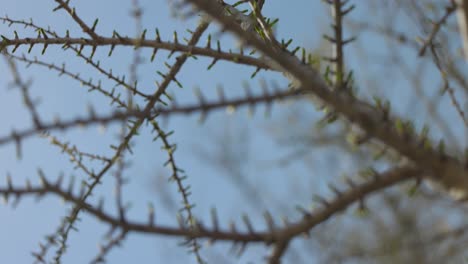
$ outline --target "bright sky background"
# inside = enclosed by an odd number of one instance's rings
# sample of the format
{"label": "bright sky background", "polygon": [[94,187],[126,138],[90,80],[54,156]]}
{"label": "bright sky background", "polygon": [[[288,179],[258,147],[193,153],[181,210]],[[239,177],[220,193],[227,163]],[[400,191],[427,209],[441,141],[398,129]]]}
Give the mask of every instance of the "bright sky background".
{"label": "bright sky background", "polygon": [[[264,107],[260,107],[251,119],[244,108],[232,116],[221,111],[209,116],[206,122],[201,125],[197,122],[198,116],[177,116],[163,126],[168,130],[176,130],[170,139],[178,144],[176,157],[189,176],[188,183],[193,186],[191,200],[197,204],[195,211],[199,217],[206,220],[211,207],[216,207],[220,216],[220,222],[226,224],[229,219],[240,220],[239,212],[249,211],[257,224],[262,214],[247,205],[241,190],[234,188],[222,171],[206,162],[201,150],[211,153],[217,148],[211,142],[223,133],[231,133],[234,140],[242,130],[248,139],[246,158],[243,162],[246,171],[252,174],[257,173],[269,178],[256,178],[256,182],[262,181],[262,187],[270,186],[270,192],[262,197],[266,204],[274,200],[277,192],[286,194],[288,190],[283,185],[292,179],[282,177],[274,168],[269,168],[268,162],[282,156],[270,134],[271,119],[265,119],[263,113]],[[30,198],[22,199],[14,211],[10,205],[0,207],[0,263],[31,263],[33,259],[30,253],[39,251],[38,242],[44,243],[44,236],[53,233],[70,206],[61,202],[57,197],[47,197],[37,202]],[[152,136],[147,129],[136,140],[131,167],[124,172],[130,183],[125,188],[124,199],[133,203],[128,216],[139,221],[147,219],[147,206],[149,202],[155,203],[157,223],[176,225],[174,212],[167,211],[162,203],[158,202],[160,189],[169,188],[178,202],[175,186],[166,181],[168,171],[161,167],[166,159],[165,153],[159,151],[160,142],[150,144]],[[47,121],[58,115],[64,120],[77,116],[84,116],[90,103],[97,111],[109,111],[107,99],[96,93],[88,94],[87,89],[67,77],[57,77],[57,73],[33,65],[26,71],[22,70],[22,76],[33,80],[31,93],[42,100],[38,110]],[[24,141],[22,160],[16,160],[14,145],[0,146],[0,179],[4,179],[9,172],[15,185],[23,185],[26,178],[37,184],[37,169],[41,168],[50,179],[55,179],[62,171],[68,180],[73,174],[80,179],[78,171],[73,171],[67,157],[43,138],[34,137]],[[201,58],[197,61],[189,60],[178,75],[178,79],[185,87],[181,90],[173,84],[169,88],[180,103],[197,101],[192,91],[198,85],[207,98],[215,99],[215,87],[223,83],[227,99],[243,95],[242,82],[249,81],[252,87],[258,87],[258,79],[250,81],[249,77],[254,69],[220,61],[210,72],[205,70],[211,61]],[[284,38],[294,38],[293,44],[313,48],[318,47],[324,28],[328,29],[328,9],[319,1],[271,1],[267,1],[263,14],[280,19],[277,35]],[[113,251],[107,257],[108,263],[154,263],[194,263],[194,257],[185,253],[186,249],[178,246],[179,239],[131,234],[124,242],[122,248]],[[131,0],[70,1],[81,17],[90,25],[99,16],[98,33],[109,36],[115,28],[121,35],[133,36],[135,32],[134,19],[130,16]],[[48,26],[61,34],[67,29],[76,36],[80,29],[64,11],[50,12],[57,5],[51,0],[38,1],[26,0],[7,1],[2,0],[2,13],[13,19],[33,19],[37,25]],[[63,258],[63,264],[87,263],[98,251],[97,245],[108,230],[93,218],[83,213],[78,224],[79,232],[72,232],[69,241],[69,249]],[[0,64],[1,79],[0,102],[0,136],[9,134],[13,128],[18,130],[30,127],[30,118],[23,105],[17,89],[6,89],[12,80],[3,60]],[[166,0],[140,1],[143,11],[143,27],[148,29],[148,38],[154,37],[154,28],[158,27],[163,39],[171,39],[173,30],[186,37],[190,36],[185,30],[195,28],[194,19],[183,21],[172,17]],[[111,126],[104,132],[99,132],[99,127],[93,126],[86,129],[74,129],[66,133],[56,132],[51,133],[71,141],[84,151],[93,153],[110,154],[109,145],[116,142],[117,126]],[[60,64],[65,61],[69,70],[82,73],[82,77],[98,77],[92,69],[74,56],[72,52],[64,52],[57,47],[49,47],[44,56],[40,56],[41,47],[34,47],[33,52],[41,60]],[[108,48],[99,49],[95,57],[100,59],[104,68],[112,68],[115,73],[127,73],[132,59],[132,48],[116,48],[110,61],[105,59]],[[163,62],[168,53],[160,51],[154,63],[144,63],[139,69],[140,87],[149,92],[155,88],[154,81],[161,80],[155,70],[166,71]],[[102,185],[96,189],[92,202],[102,196],[112,200],[104,206],[108,212],[115,212],[112,197],[114,179],[110,173]],[[250,249],[242,259],[258,263],[265,252],[262,246],[261,250]],[[263,73],[259,77],[275,81],[282,87],[287,83],[279,74]],[[352,159],[340,161],[330,172],[352,167]],[[371,36],[364,36],[369,46],[378,50],[380,43]],[[304,167],[293,166],[289,169],[290,177],[304,172]],[[288,106],[274,105],[273,116],[280,115]],[[1,35],[12,36],[12,29],[0,24]],[[32,32],[16,27],[20,36],[34,36]],[[216,244],[219,254],[226,255],[228,247]],[[363,11],[358,4],[354,16],[359,16]],[[27,52],[27,47],[17,50],[17,55]],[[151,50],[143,50],[141,55],[147,57]],[[298,195],[297,203],[308,197]],[[327,155],[322,162],[331,162]],[[406,106],[409,102],[402,100],[401,105]],[[212,255],[207,253],[206,257],[209,262]],[[222,34],[221,39],[230,38]]]}

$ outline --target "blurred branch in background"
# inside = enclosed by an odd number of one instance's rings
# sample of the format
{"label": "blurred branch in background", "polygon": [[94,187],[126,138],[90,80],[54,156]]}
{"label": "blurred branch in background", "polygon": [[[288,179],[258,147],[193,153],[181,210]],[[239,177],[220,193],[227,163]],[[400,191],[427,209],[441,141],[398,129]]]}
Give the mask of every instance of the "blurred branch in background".
{"label": "blurred branch in background", "polygon": [[[464,261],[468,241],[465,203],[468,187],[467,117],[468,77],[459,39],[467,40],[466,1],[425,1],[407,0],[385,1],[295,1],[286,6],[282,1],[229,1],[195,0],[149,3],[131,0],[122,8],[111,1],[94,3],[53,0],[53,6],[39,5],[32,20],[18,19],[9,14],[0,18],[3,23],[0,47],[12,89],[1,92],[0,163],[5,180],[0,186],[0,195],[10,205],[24,205],[28,217],[6,216],[8,230],[0,232],[0,248],[6,248],[3,262],[10,263],[14,250],[32,251],[35,263],[82,263],[85,257],[91,263],[129,263],[133,261],[175,263],[455,263]],[[44,237],[36,249],[25,242],[20,250],[8,238],[20,240],[24,232],[12,229],[31,227],[25,239]],[[65,201],[65,208],[59,208],[50,202],[54,197]],[[89,250],[88,245],[101,240],[99,250]],[[43,202],[28,206],[29,196]],[[46,26],[43,18],[57,18]],[[195,87],[193,96],[186,91],[191,87]],[[34,76],[34,83],[22,76]],[[165,17],[171,10],[176,17]],[[19,160],[11,159],[15,150]],[[48,225],[38,226],[42,218]]]}
{"label": "blurred branch in background", "polygon": [[466,58],[464,59],[468,61],[468,1],[466,0],[454,0],[457,4],[457,13],[458,25],[460,33],[460,37],[463,44],[463,53],[465,57]]}

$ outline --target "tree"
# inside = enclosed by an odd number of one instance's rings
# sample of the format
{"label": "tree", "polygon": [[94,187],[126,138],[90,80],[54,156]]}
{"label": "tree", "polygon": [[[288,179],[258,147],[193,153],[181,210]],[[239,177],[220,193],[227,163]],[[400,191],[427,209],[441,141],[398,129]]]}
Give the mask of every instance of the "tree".
{"label": "tree", "polygon": [[[5,184],[0,185],[0,192],[9,205],[27,204],[29,196],[44,198],[43,207],[28,205],[26,223],[38,231],[43,213],[63,215],[56,229],[45,237],[33,254],[36,263],[83,263],[90,241],[107,228],[100,251],[90,262],[125,263],[136,258],[154,258],[154,244],[145,242],[146,237],[161,238],[160,248],[180,243],[191,251],[186,261],[202,263],[225,263],[241,261],[266,261],[272,263],[348,262],[433,263],[462,261],[467,228],[463,221],[468,180],[466,96],[468,89],[456,16],[457,1],[358,1],[357,8],[348,1],[336,0],[300,4],[332,9],[323,19],[332,21],[332,27],[320,33],[303,28],[321,42],[315,50],[296,46],[297,39],[283,38],[282,26],[299,17],[274,1],[236,1],[193,0],[169,2],[176,19],[190,30],[170,32],[177,24],[156,28],[153,19],[171,19],[152,5],[133,0],[131,6],[134,30],[121,18],[126,15],[111,1],[98,4],[55,0],[48,6],[41,3],[30,10],[53,10],[55,16],[73,21],[72,25],[56,20],[47,27],[36,21],[3,16],[4,28],[0,48],[14,87],[24,103],[19,107],[9,101],[16,96],[5,92],[4,129],[0,143],[8,153],[16,152],[17,164],[5,155]],[[237,127],[216,110],[234,111],[253,113],[250,124]],[[145,181],[137,177],[149,173],[157,199],[153,203],[142,197]],[[134,250],[113,250],[140,233]],[[190,126],[185,115],[200,116],[201,132]],[[278,15],[288,15],[279,20],[268,11],[274,4],[284,8]],[[53,206],[52,198],[65,200],[67,210]],[[205,87],[195,90],[195,97],[186,96],[187,85]],[[164,257],[164,262],[181,262],[186,256]],[[26,176],[34,166],[38,176],[21,183]],[[257,108],[263,108],[271,119],[265,124]],[[251,77],[241,93],[239,79]],[[63,90],[77,83],[86,90]],[[179,133],[196,138],[191,143],[179,137]],[[358,216],[343,212],[350,206],[357,210]],[[79,242],[82,234],[89,232],[88,242]],[[225,254],[225,246],[232,246],[234,254]],[[224,86],[212,91],[218,81],[224,81]],[[2,248],[12,241],[9,235],[2,243]],[[27,74],[35,74],[35,82],[28,80]],[[317,11],[312,21],[322,21]],[[269,135],[277,144],[266,142]]]}

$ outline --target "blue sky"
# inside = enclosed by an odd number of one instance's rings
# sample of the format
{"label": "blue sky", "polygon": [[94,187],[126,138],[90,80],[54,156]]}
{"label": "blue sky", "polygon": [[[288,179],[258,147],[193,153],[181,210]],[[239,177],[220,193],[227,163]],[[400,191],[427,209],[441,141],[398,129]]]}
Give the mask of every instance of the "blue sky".
{"label": "blue sky", "polygon": [[[231,219],[240,221],[239,212],[248,211],[260,225],[261,213],[247,205],[241,190],[237,189],[218,166],[209,166],[203,153],[215,154],[217,145],[212,140],[230,132],[234,139],[244,132],[249,141],[246,146],[248,158],[242,161],[240,171],[249,175],[261,175],[252,179],[253,185],[270,190],[261,196],[267,207],[279,193],[287,195],[289,189],[285,187],[295,178],[301,184],[305,166],[292,166],[287,169],[288,177],[283,176],[284,172],[268,166],[269,162],[287,153],[284,149],[279,149],[272,136],[271,122],[288,111],[288,105],[274,105],[273,118],[265,119],[261,106],[253,117],[248,117],[245,108],[229,116],[223,110],[210,115],[205,123],[199,125],[198,116],[176,116],[164,125],[164,129],[176,131],[170,139],[179,145],[176,157],[189,176],[188,182],[192,187],[192,199],[197,205],[195,211],[199,217],[206,220],[211,207],[217,207],[222,224]],[[44,236],[52,233],[70,206],[61,202],[57,197],[47,197],[38,202],[31,198],[22,199],[17,208],[13,209],[9,205],[0,207],[0,250],[2,263],[32,263],[30,252],[39,250],[38,242],[44,242]],[[162,165],[166,159],[165,153],[160,151],[160,142],[150,143],[152,136],[147,128],[136,141],[131,166],[124,174],[131,181],[125,188],[124,199],[133,203],[129,214],[132,219],[146,219],[148,202],[155,203],[158,222],[175,226],[175,212],[166,210],[160,199],[160,191],[169,189],[176,202],[180,201],[174,185],[166,182],[168,172]],[[98,111],[107,113],[110,109],[107,99],[96,93],[88,93],[87,88],[66,77],[57,77],[57,73],[34,65],[27,69],[19,63],[22,76],[33,80],[31,91],[33,97],[40,98],[39,113],[48,121],[58,115],[64,120],[77,116],[85,116],[89,104]],[[255,80],[248,79],[254,69],[220,61],[211,71],[204,70],[211,60],[202,58],[187,62],[177,78],[185,86],[182,90],[173,85],[169,88],[179,103],[197,102],[192,89],[199,86],[207,98],[216,99],[215,87],[222,82],[227,98],[243,95],[242,82],[249,81],[252,87],[257,87],[259,78],[276,81],[279,86],[286,86],[286,82],[279,74],[263,73]],[[41,168],[50,179],[55,179],[62,171],[67,179],[73,175],[80,179],[80,172],[73,169],[66,156],[44,138],[32,137],[23,143],[23,158],[17,161],[13,144],[0,146],[0,180],[10,173],[15,184],[22,185],[26,178],[37,184],[37,168]],[[323,31],[328,25],[327,8],[319,1],[290,1],[286,7],[283,1],[267,1],[264,11],[269,17],[280,17],[277,35],[286,38],[294,38],[294,44],[312,48],[319,46]],[[113,251],[107,257],[108,263],[130,263],[137,258],[139,263],[194,263],[194,257],[186,254],[186,249],[178,246],[179,239],[131,234],[124,242],[122,248]],[[122,35],[135,35],[135,24],[130,15],[131,1],[96,1],[84,0],[70,2],[89,25],[99,16],[98,32],[108,36],[115,29]],[[80,34],[80,29],[64,11],[50,12],[56,6],[53,1],[16,0],[2,3],[3,13],[14,19],[33,19],[37,25],[48,26],[60,33],[69,28],[72,35]],[[98,251],[97,245],[107,231],[106,227],[85,214],[81,214],[82,220],[78,225],[79,232],[72,232],[69,241],[70,248],[63,258],[63,263],[81,263],[89,261]],[[6,89],[11,79],[3,61],[0,70],[6,78],[1,78],[0,103],[0,135],[29,127],[30,119],[22,103],[18,89]],[[163,39],[170,39],[174,30],[187,37],[186,29],[195,29],[196,19],[183,20],[171,17],[167,1],[139,1],[144,10],[143,25],[151,36],[157,26]],[[83,151],[111,155],[109,145],[116,142],[117,126],[111,125],[102,133],[97,126],[51,133],[74,143]],[[64,61],[71,71],[82,73],[83,77],[99,79],[99,75],[70,52],[65,53],[57,47],[50,47],[44,55],[40,55],[41,47],[35,47],[32,53],[42,60],[60,64]],[[103,66],[121,74],[128,73],[133,51],[129,48],[116,48],[112,58],[106,59],[108,48],[99,49],[95,57],[101,60]],[[154,81],[160,80],[156,70],[166,71],[163,64],[168,52],[160,52],[153,64],[148,61],[138,68],[139,86],[149,92],[155,88]],[[95,202],[101,196],[112,200],[114,180],[110,173],[91,200]],[[263,246],[248,250],[242,260],[258,262],[265,252]],[[381,52],[381,41],[372,36],[363,36],[369,48]],[[352,159],[344,159],[334,168],[330,168],[329,173],[352,167]],[[409,103],[401,99],[403,94],[385,93],[397,101],[396,105],[405,106]],[[0,24],[1,33],[12,37],[12,29]],[[227,246],[216,245],[218,254],[227,255]],[[34,36],[31,31],[15,28],[21,36]],[[299,203],[311,197],[300,193],[294,202]],[[326,156],[316,161],[320,164],[334,163]],[[113,213],[115,206],[111,201],[104,208]],[[221,39],[233,45],[229,35],[220,35]],[[142,50],[141,56],[148,57],[152,50]],[[354,51],[350,56],[351,66],[356,60]],[[366,11],[357,7],[355,17]],[[379,71],[378,66],[365,65],[372,70]],[[26,53],[27,48],[20,48],[16,54]],[[319,191],[326,180],[317,187],[309,187]],[[312,106],[306,111],[315,116]],[[207,261],[214,256],[207,253]],[[210,30],[217,32],[215,25]],[[103,80],[111,88],[109,81]],[[403,82],[394,85],[407,85]]]}
{"label": "blue sky", "polygon": [[[266,150],[273,149],[272,141],[254,132],[262,128],[253,122],[263,122],[263,113],[259,110],[252,120],[247,119],[245,110],[229,116],[222,112],[209,117],[204,125],[199,125],[197,116],[176,117],[167,124],[167,128],[177,131],[171,139],[178,143],[177,157],[182,167],[188,171],[189,182],[193,187],[192,200],[197,203],[196,211],[202,217],[207,215],[211,206],[217,207],[222,221],[237,216],[229,211],[238,206],[240,191],[232,188],[230,182],[215,175],[222,173],[218,169],[208,167],[193,148],[211,149],[210,138],[216,133],[206,133],[207,128],[223,134],[223,127],[229,122],[234,130],[239,122],[246,122],[245,128],[254,136],[249,140]],[[39,250],[38,242],[44,243],[44,235],[52,234],[69,207],[55,197],[47,197],[38,202],[31,198],[22,199],[18,207],[4,206],[0,207],[0,217],[3,223],[0,227],[0,245],[3,263],[30,263],[33,259],[30,253]],[[145,132],[136,140],[132,165],[126,172],[131,184],[126,186],[124,197],[133,203],[130,215],[137,219],[146,219],[148,201],[155,204],[158,223],[175,224],[175,214],[167,212],[158,201],[157,184],[169,189],[178,202],[175,186],[168,184],[166,180],[168,171],[161,167],[166,158],[164,153],[159,151],[160,143],[148,144],[151,135]],[[64,119],[86,114],[87,105],[92,105],[96,110],[109,111],[108,101],[100,95],[87,93],[87,89],[66,77],[58,78],[56,73],[33,65],[27,70],[19,63],[23,77],[33,79],[32,96],[42,100],[38,110],[45,120],[50,120],[57,115]],[[50,179],[55,179],[62,171],[66,179],[74,175],[80,179],[79,172],[73,170],[68,160],[57,148],[49,145],[47,140],[39,137],[33,137],[24,142],[22,160],[16,160],[13,144],[0,147],[0,163],[2,178],[10,171],[14,184],[23,184],[26,178],[37,184],[37,168],[41,168]],[[210,71],[201,70],[197,61],[191,61],[185,65],[178,78],[186,86],[182,91],[172,84],[169,91],[176,93],[178,102],[194,102],[193,87],[200,86],[207,97],[213,96],[217,84],[225,83],[226,96],[241,95],[238,88],[242,80],[248,80],[254,68],[244,69],[236,65],[221,62]],[[139,263],[153,263],[194,260],[192,256],[187,256],[185,249],[178,246],[179,239],[156,238],[142,235],[130,235],[126,241],[123,250],[116,250],[108,256],[109,263],[128,263],[138,255]],[[99,16],[98,32],[108,36],[115,28],[121,34],[135,35],[134,20],[130,17],[131,1],[81,1],[72,3],[82,18],[89,23]],[[2,4],[4,14],[13,19],[33,19],[37,25],[50,26],[60,34],[69,29],[72,34],[79,34],[80,30],[64,11],[50,12],[55,6],[54,1],[7,1]],[[70,238],[70,247],[63,259],[63,263],[81,263],[89,261],[98,251],[97,245],[107,230],[103,225],[83,213],[82,220],[78,225],[79,233],[73,232]],[[187,37],[186,28],[193,29],[195,20],[183,21],[171,17],[167,1],[139,1],[144,8],[143,24],[151,33],[156,26],[164,39],[170,38],[174,30]],[[0,118],[3,122],[0,131],[2,135],[10,133],[13,128],[18,130],[29,127],[29,116],[23,107],[18,90],[7,89],[7,84],[12,81],[6,73],[2,81]],[[111,154],[109,145],[115,142],[117,127],[111,125],[104,134],[98,132],[98,127],[51,133],[74,143],[83,151],[105,154]],[[295,37],[297,45],[309,45],[313,39],[293,29],[302,26],[304,16],[293,15],[303,12],[304,3],[283,11],[280,5],[267,4],[265,9],[275,15],[285,11],[290,20],[278,27],[280,32],[291,32],[286,37]],[[44,56],[40,56],[41,47],[35,47],[32,53],[42,60],[59,64],[65,62],[72,72],[81,72],[83,76],[96,76],[93,71],[71,53],[65,56],[58,47],[50,47]],[[161,63],[167,53],[160,52],[155,63],[142,65],[138,73],[145,90],[150,91],[154,88],[154,81],[161,77],[155,74],[156,70],[165,70]],[[114,72],[127,73],[132,56],[131,49],[116,48],[111,62],[102,59],[104,67],[112,67]],[[96,190],[97,196],[112,198],[113,178],[109,175],[104,184]],[[20,36],[34,36],[32,32],[16,27]],[[7,35],[13,31],[2,24],[2,34]],[[199,59],[204,68],[209,65],[210,60]],[[105,208],[112,212],[114,204],[110,201]],[[0,66],[1,72],[9,72],[3,62]],[[151,50],[142,50],[142,56],[150,54]],[[26,49],[20,48],[16,54],[26,53]],[[95,55],[104,57],[106,50]],[[224,197],[215,201],[212,197]],[[314,22],[309,16],[308,24]]]}

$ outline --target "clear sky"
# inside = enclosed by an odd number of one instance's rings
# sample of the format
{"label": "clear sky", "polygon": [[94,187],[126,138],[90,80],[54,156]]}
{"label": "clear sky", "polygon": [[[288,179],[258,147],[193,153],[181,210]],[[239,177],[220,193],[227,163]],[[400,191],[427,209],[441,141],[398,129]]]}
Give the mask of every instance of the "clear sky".
{"label": "clear sky", "polygon": [[[209,157],[213,157],[224,139],[221,135],[230,136],[247,151],[239,166],[240,171],[249,175],[257,174],[261,177],[252,177],[253,186],[260,186],[270,191],[261,195],[263,209],[273,202],[278,193],[287,194],[291,178],[282,177],[282,173],[268,164],[287,153],[283,150],[279,151],[271,135],[275,132],[273,118],[265,119],[261,106],[251,119],[244,108],[229,116],[224,110],[210,115],[204,124],[198,124],[198,116],[176,116],[163,125],[165,129],[176,131],[170,139],[178,144],[176,158],[189,177],[188,182],[192,187],[192,201],[198,205],[194,210],[201,219],[208,219],[210,207],[216,207],[224,224],[230,219],[240,220],[239,212],[250,212],[256,223],[260,223],[261,213],[247,203],[242,190],[238,189],[218,166],[209,166]],[[46,235],[52,234],[71,206],[51,196],[37,202],[32,198],[22,199],[16,209],[7,204],[0,207],[0,263],[32,263],[31,251],[37,252]],[[128,216],[134,219],[146,219],[148,202],[155,203],[157,222],[176,226],[174,210],[161,200],[168,189],[174,199],[176,209],[180,207],[179,198],[175,186],[167,181],[168,172],[162,165],[167,157],[160,150],[160,142],[151,143],[152,136],[147,128],[136,141],[131,165],[124,173],[130,183],[125,188],[124,198],[133,204]],[[40,100],[39,112],[49,122],[57,115],[64,119],[86,115],[89,104],[100,112],[108,112],[110,108],[107,99],[96,93],[88,93],[88,89],[67,77],[57,77],[57,73],[34,65],[26,70],[23,64],[19,64],[23,78],[32,80],[31,94]],[[242,81],[249,81],[252,87],[258,87],[258,79],[275,80],[279,86],[286,86],[286,81],[276,73],[261,74],[256,80],[248,80],[254,69],[220,61],[210,72],[205,70],[211,61],[201,58],[187,62],[177,78],[185,86],[182,90],[173,85],[169,88],[179,103],[197,102],[192,89],[199,86],[207,98],[215,99],[216,85],[223,83],[227,98],[243,95]],[[34,183],[38,182],[37,169],[41,168],[50,179],[55,179],[62,172],[67,180],[73,176],[81,178],[79,170],[75,170],[58,148],[50,145],[46,139],[37,136],[26,140],[23,145],[21,161],[16,158],[14,144],[0,146],[0,179],[4,179],[9,172],[12,176],[14,184],[22,185],[27,177]],[[293,44],[313,48],[318,47],[324,30],[328,25],[328,9],[319,1],[266,1],[264,13],[270,17],[280,17],[277,35],[284,38],[294,38]],[[107,257],[108,263],[149,263],[193,263],[194,257],[185,253],[186,249],[178,246],[179,239],[131,234],[124,242],[122,248],[113,251]],[[134,36],[135,32],[134,19],[130,16],[131,0],[70,1],[83,19],[90,24],[99,16],[98,32],[109,37],[114,29],[122,35]],[[72,35],[81,34],[80,29],[64,11],[50,12],[56,5],[53,0],[36,1],[28,0],[2,1],[2,13],[13,19],[33,19],[35,23],[62,33],[69,28]],[[69,241],[69,249],[63,258],[63,264],[86,263],[98,252],[98,246],[108,228],[84,213],[77,225],[79,232],[72,232]],[[22,103],[18,89],[8,89],[11,77],[4,61],[0,65],[0,106],[0,136],[31,126],[30,118]],[[167,0],[140,0],[143,10],[143,27],[148,29],[148,37],[154,37],[154,28],[158,28],[163,39],[170,39],[174,30],[181,36],[189,37],[185,29],[194,29],[196,19],[182,20],[172,17]],[[116,142],[118,126],[110,126],[103,132],[96,125],[85,129],[74,129],[66,133],[58,132],[51,133],[75,144],[83,151],[108,155],[112,153],[109,145]],[[71,52],[65,52],[56,47],[50,47],[44,55],[40,55],[41,47],[35,47],[32,52],[41,60],[58,64],[65,63],[72,72],[80,72],[82,77],[100,79],[109,88],[113,83],[104,79]],[[152,50],[141,50],[141,55],[147,59],[138,69],[139,87],[148,92],[155,89],[154,82],[162,80],[156,70],[165,71],[166,52],[159,53],[154,63],[149,63],[148,57]],[[129,48],[116,48],[111,59],[105,59],[108,49],[98,49],[96,56],[105,68],[112,68],[115,73],[128,74],[133,50]],[[96,202],[100,196],[112,201],[114,178],[109,173],[91,201]],[[242,260],[261,261],[264,247],[248,250]],[[338,171],[352,166],[352,159],[344,159],[328,172]],[[364,36],[368,46],[381,51],[380,42],[371,36]],[[274,105],[273,116],[282,116],[288,109],[287,105]],[[304,172],[305,167],[293,166],[287,170],[292,178]],[[1,34],[11,37],[13,29],[4,24],[0,28]],[[34,36],[34,32],[16,27],[20,37]],[[227,255],[227,245],[216,244],[218,254]],[[115,212],[115,205],[111,202],[105,205],[106,211]],[[311,195],[297,195],[297,204]],[[333,163],[327,155],[319,163]],[[215,258],[215,253],[206,255],[208,261]],[[402,100],[396,105],[406,106],[409,102]],[[217,34],[223,40],[229,40],[229,36]],[[23,47],[16,54],[26,53],[27,48]],[[358,5],[356,16],[364,12]],[[218,28],[214,25],[210,30],[216,33]],[[244,134],[244,140],[237,139]],[[310,108],[310,114],[316,113]],[[52,250],[50,257],[56,253]]]}

